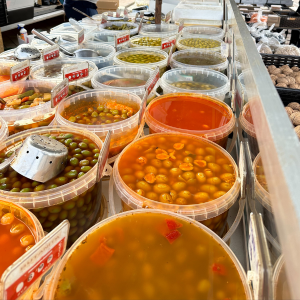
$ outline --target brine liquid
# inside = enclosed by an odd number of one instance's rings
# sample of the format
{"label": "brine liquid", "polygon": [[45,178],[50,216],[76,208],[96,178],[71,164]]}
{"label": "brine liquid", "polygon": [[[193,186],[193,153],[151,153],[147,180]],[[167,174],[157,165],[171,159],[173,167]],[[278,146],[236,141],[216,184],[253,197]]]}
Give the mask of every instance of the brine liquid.
{"label": "brine liquid", "polygon": [[200,58],[194,57],[187,57],[181,58],[179,57],[175,60],[181,63],[192,65],[201,65],[203,66],[216,65],[224,62],[225,60],[218,57],[198,57]]}
{"label": "brine liquid", "polygon": [[277,284],[276,287],[276,295],[275,300],[289,300],[293,299],[291,295],[290,288],[289,288],[287,276],[283,265],[281,270],[280,271]]}
{"label": "brine liquid", "polygon": [[132,78],[124,78],[120,79],[116,79],[104,82],[103,84],[110,86],[117,87],[131,87],[142,86],[146,84],[146,81],[144,80]]}
{"label": "brine liquid", "polygon": [[54,298],[63,300],[92,299],[98,300],[119,299],[129,300],[138,299],[164,299],[180,300],[187,299],[211,300],[222,299],[241,300],[246,299],[243,283],[234,264],[223,247],[204,231],[191,223],[162,214],[144,212],[120,217],[109,223],[104,225],[90,235],[77,247],[67,262],[60,276]]}
{"label": "brine liquid", "polygon": [[230,118],[226,110],[222,106],[207,100],[192,101],[190,97],[180,97],[180,100],[174,99],[170,96],[170,100],[162,101],[150,107],[150,115],[158,121],[166,125],[178,128],[192,130],[206,130],[218,128],[223,126],[229,122]]}

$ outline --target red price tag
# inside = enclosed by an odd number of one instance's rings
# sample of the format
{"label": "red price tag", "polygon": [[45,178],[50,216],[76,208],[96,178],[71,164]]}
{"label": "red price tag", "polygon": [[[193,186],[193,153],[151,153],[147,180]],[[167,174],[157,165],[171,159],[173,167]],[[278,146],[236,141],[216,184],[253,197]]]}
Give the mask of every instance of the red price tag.
{"label": "red price tag", "polygon": [[69,222],[65,220],[32,248],[11,265],[2,275],[3,285],[3,294],[1,299],[6,300],[14,300],[21,296],[36,280],[42,276],[55,264],[65,251],[69,229]]}
{"label": "red price tag", "polygon": [[181,20],[179,24],[178,33],[180,33],[184,27],[184,20]]}
{"label": "red price tag", "polygon": [[171,46],[176,44],[176,39],[172,39],[174,40],[168,40],[162,41],[161,45],[161,49],[163,50],[171,47]]}
{"label": "red price tag", "polygon": [[130,34],[128,30],[125,34],[121,35],[116,38],[116,46],[126,42],[129,41],[130,37]]}
{"label": "red price tag", "polygon": [[158,81],[160,77],[160,72],[158,66],[153,73],[153,74],[148,80],[146,83],[146,90],[148,95],[150,94]]}
{"label": "red price tag", "polygon": [[84,29],[81,29],[78,33],[78,44],[79,44],[83,43],[84,39]]}
{"label": "red price tag", "polygon": [[29,60],[28,60],[21,62],[10,68],[10,78],[11,82],[15,82],[28,77],[30,73],[30,64]]}
{"label": "red price tag", "polygon": [[63,74],[64,74],[63,78],[68,78],[69,82],[81,79],[89,76],[89,66],[88,62],[83,62],[85,63],[74,64],[70,66],[63,68]]}
{"label": "red price tag", "polygon": [[64,80],[53,88],[51,92],[51,107],[53,108],[57,106],[60,102],[68,96],[69,88],[69,81],[66,77]]}
{"label": "red price tag", "polygon": [[116,12],[116,16],[117,18],[120,17],[120,9],[118,8]]}
{"label": "red price tag", "polygon": [[106,15],[102,15],[101,25],[102,24],[108,23],[107,22],[107,16]]}
{"label": "red price tag", "polygon": [[110,144],[112,132],[113,131],[109,130],[106,137],[100,152],[98,162],[98,172],[97,176],[98,180],[96,181],[100,181],[101,177],[102,179],[102,174],[108,158],[110,146]]}
{"label": "red price tag", "polygon": [[125,8],[124,11],[124,16],[127,17],[128,17],[129,12],[127,8]]}
{"label": "red price tag", "polygon": [[42,50],[42,53],[43,61],[49,61],[54,59],[59,58],[59,46],[57,45],[53,45],[51,46],[46,48]]}

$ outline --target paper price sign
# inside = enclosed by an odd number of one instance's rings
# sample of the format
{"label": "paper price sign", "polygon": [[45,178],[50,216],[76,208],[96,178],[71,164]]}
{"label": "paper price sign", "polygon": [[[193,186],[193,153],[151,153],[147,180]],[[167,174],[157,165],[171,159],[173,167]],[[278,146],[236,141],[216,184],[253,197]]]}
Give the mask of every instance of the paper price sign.
{"label": "paper price sign", "polygon": [[69,222],[65,220],[53,230],[43,239],[11,265],[4,273],[2,276],[3,282],[3,294],[1,299],[6,300],[14,300],[18,298],[38,279],[42,276],[55,264],[65,251],[66,247],[69,230]]}
{"label": "paper price sign", "polygon": [[130,37],[130,32],[128,31],[126,31],[126,33],[117,37],[116,38],[116,46],[126,42],[129,41]]}
{"label": "paper price sign", "polygon": [[78,44],[79,44],[83,43],[84,39],[84,29],[81,29],[78,33]]}
{"label": "paper price sign", "polygon": [[59,46],[57,45],[53,45],[51,46],[46,48],[42,50],[42,55],[43,61],[49,61],[54,59],[59,58]]}
{"label": "paper price sign", "polygon": [[174,45],[176,44],[176,39],[170,40],[166,39],[168,40],[162,41],[161,45],[161,49],[163,50],[169,48]]}
{"label": "paper price sign", "polygon": [[179,24],[178,33],[180,33],[184,27],[184,20],[181,20]]}
{"label": "paper price sign", "polygon": [[53,108],[57,106],[60,102],[68,96],[69,88],[69,81],[66,77],[64,80],[53,88],[51,92],[51,107]]}
{"label": "paper price sign", "polygon": [[171,18],[173,10],[169,11],[166,15],[165,19],[165,23],[169,23],[171,20]]}
{"label": "paper price sign", "polygon": [[107,16],[106,15],[102,15],[101,25],[102,24],[108,23],[107,22]]}
{"label": "paper price sign", "polygon": [[30,64],[29,60],[28,60],[21,62],[10,68],[10,78],[11,82],[15,82],[28,77],[30,73]]}
{"label": "paper price sign", "polygon": [[84,63],[75,64],[68,67],[64,67],[63,70],[63,78],[68,78],[69,82],[81,79],[89,76],[89,66],[88,62],[82,62]]}
{"label": "paper price sign", "polygon": [[108,15],[109,17],[113,17],[113,12],[110,12],[109,10]]}
{"label": "paper price sign", "polygon": [[106,163],[108,158],[110,145],[111,138],[112,132],[113,131],[109,130],[106,137],[102,147],[101,151],[99,155],[98,166],[98,172],[97,176],[98,180],[96,181],[100,181],[101,177],[102,179],[102,174]]}
{"label": "paper price sign", "polygon": [[139,33],[142,27],[143,21],[143,16],[140,21],[138,29],[138,33]]}
{"label": "paper price sign", "polygon": [[127,8],[125,8],[124,11],[124,16],[127,17],[128,17],[128,14],[129,12]]}
{"label": "paper price sign", "polygon": [[154,72],[152,76],[150,77],[146,83],[146,90],[148,95],[150,94],[158,81],[160,77],[160,72],[158,67],[157,67]]}

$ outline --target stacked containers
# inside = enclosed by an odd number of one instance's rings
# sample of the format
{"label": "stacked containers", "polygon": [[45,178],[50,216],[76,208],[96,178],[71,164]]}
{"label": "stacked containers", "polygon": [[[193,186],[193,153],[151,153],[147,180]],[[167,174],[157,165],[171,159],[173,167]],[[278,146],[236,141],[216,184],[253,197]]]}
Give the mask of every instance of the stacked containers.
{"label": "stacked containers", "polygon": [[[229,91],[229,81],[227,77],[223,74],[219,72],[213,70],[205,69],[190,69],[192,68],[186,70],[178,68],[165,72],[160,81],[160,85],[162,88],[164,94],[175,93],[186,93],[186,92],[203,94],[217,98],[224,102],[225,96]],[[203,89],[191,88],[192,83],[198,84],[203,86]],[[207,88],[204,87],[207,86]]]}
{"label": "stacked containers", "polygon": [[[103,140],[104,140],[109,130],[111,130],[112,134],[109,155],[110,158],[120,153],[123,149],[126,146],[134,140],[138,133],[138,122],[141,100],[137,95],[126,91],[96,90],[97,91],[82,92],[64,99],[57,107],[56,116],[55,120],[59,125],[63,125],[72,128],[77,128],[81,130],[87,130],[92,132]],[[120,122],[102,125],[90,125],[71,122],[67,119],[68,115],[77,115],[76,111],[86,110],[90,107],[96,106],[112,100],[132,107],[134,107],[138,112],[131,117]]]}
{"label": "stacked containers", "polygon": [[[0,189],[0,200],[4,199],[13,203],[17,203],[30,210],[38,219],[41,223],[44,230],[49,232],[58,225],[61,221],[66,219],[70,221],[71,226],[69,234],[68,245],[72,244],[82,233],[95,224],[99,216],[101,203],[101,178],[97,178],[98,166],[97,162],[93,167],[82,176],[70,182],[51,189],[29,192],[13,192]],[[41,128],[33,129],[14,135],[3,142],[0,146],[0,151],[13,151],[17,150],[25,139],[34,134],[44,135],[59,134],[63,134],[69,137],[72,135],[84,137],[92,141],[98,148],[100,152],[103,143],[96,135],[88,131],[82,130],[72,127],[55,126],[55,127],[48,126]],[[1,164],[1,170],[9,165],[9,161],[8,159]],[[11,177],[6,183],[10,184]]]}
{"label": "stacked containers", "polygon": [[[55,109],[51,108],[51,104],[49,100],[49,102],[32,107],[27,108],[23,109],[8,109],[0,110],[0,115],[6,122],[8,127],[8,131],[10,135],[29,129],[49,125],[54,118],[55,114]],[[51,93],[51,91],[56,85],[56,83],[50,81],[42,80],[28,80],[24,81],[18,81],[14,83],[10,83],[10,82],[0,85],[0,97],[5,98],[14,94],[20,94],[30,90],[41,93]]]}
{"label": "stacked containers", "polygon": [[178,51],[172,54],[171,62],[170,63],[171,68],[184,68],[182,69],[191,68],[206,68],[218,71],[224,73],[227,69],[228,65],[228,61],[226,56],[221,54],[222,53],[207,51],[209,50],[194,50],[184,50]]}
{"label": "stacked containers", "polygon": [[[92,81],[92,85],[94,89],[102,89],[121,90],[125,90],[138,96],[142,99],[144,95],[145,91],[145,85],[147,81],[153,73],[153,69],[145,67],[141,67],[121,66],[117,66],[107,67],[100,70],[93,76]],[[114,85],[107,85],[104,83],[114,80],[120,80],[124,79],[124,81],[129,80],[128,84],[132,84],[133,80],[138,80],[138,84],[134,86],[132,85],[126,86],[126,82],[125,84],[119,87]],[[157,83],[153,90],[148,97],[148,103],[156,97],[155,93],[158,83]]]}
{"label": "stacked containers", "polygon": [[[98,67],[98,69],[113,65],[113,58],[116,52],[114,47],[111,45],[89,42],[91,43],[85,43],[82,45],[68,45],[64,46],[65,49],[72,53],[79,49],[90,49],[96,51],[99,56],[100,57],[85,57],[86,60],[91,61]],[[61,57],[65,58],[69,58],[69,56],[64,54],[65,53],[61,53]],[[75,58],[70,58],[76,60],[77,60],[76,56]]]}
{"label": "stacked containers", "polygon": [[[224,148],[226,148],[228,137],[235,127],[235,118],[231,109],[228,105],[212,97],[205,95],[186,93],[179,93],[175,94],[168,94],[157,98],[150,103],[147,108],[145,114],[145,120],[149,127],[150,133],[169,132],[175,131],[182,133],[191,134],[207,138],[209,140],[214,142]],[[200,128],[199,124],[199,129],[195,130],[180,128],[176,126],[166,125],[165,122],[166,118],[170,117],[177,112],[167,110],[174,103],[179,105],[187,100],[200,105],[204,105],[211,110],[212,117],[217,113],[224,115],[221,121],[215,128],[209,129]],[[190,108],[181,106],[181,114],[183,115],[187,114],[186,110]],[[227,120],[225,122],[225,115]]]}

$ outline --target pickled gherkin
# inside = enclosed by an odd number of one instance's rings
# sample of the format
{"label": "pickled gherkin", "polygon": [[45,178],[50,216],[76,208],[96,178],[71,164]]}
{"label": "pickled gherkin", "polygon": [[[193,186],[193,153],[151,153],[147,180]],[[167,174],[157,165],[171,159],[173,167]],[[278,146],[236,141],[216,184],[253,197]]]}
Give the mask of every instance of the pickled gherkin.
{"label": "pickled gherkin", "polygon": [[178,43],[187,47],[196,48],[216,48],[221,46],[221,44],[219,41],[211,39],[205,38],[183,38],[185,39],[181,39]]}

